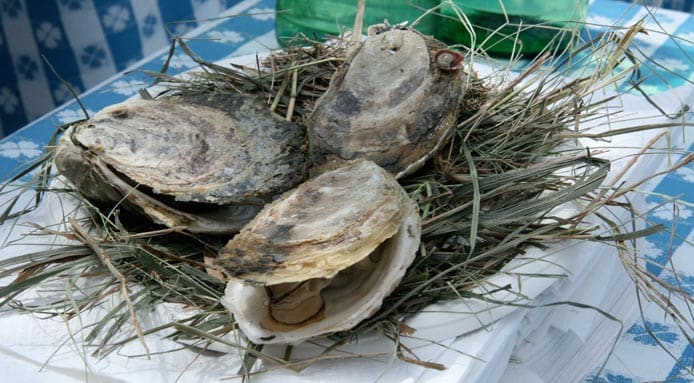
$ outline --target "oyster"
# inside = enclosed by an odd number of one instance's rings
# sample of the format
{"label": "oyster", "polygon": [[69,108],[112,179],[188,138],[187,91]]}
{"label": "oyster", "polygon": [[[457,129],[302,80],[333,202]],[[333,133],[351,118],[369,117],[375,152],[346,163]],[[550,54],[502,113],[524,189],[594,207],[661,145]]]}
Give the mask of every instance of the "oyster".
{"label": "oyster", "polygon": [[447,140],[454,125],[463,91],[463,72],[459,70],[462,57],[459,53],[448,50],[444,44],[410,29],[392,29],[372,27],[365,42],[347,58],[346,62],[334,75],[328,90],[316,103],[313,113],[308,118],[310,149],[313,160],[316,164],[359,158],[370,159],[394,174],[399,178],[416,170]]}
{"label": "oyster", "polygon": [[223,248],[215,263],[230,277],[221,303],[234,314],[240,328],[249,339],[257,343],[297,343],[315,336],[350,329],[376,312],[404,275],[419,247],[421,224],[416,207],[392,175],[371,161],[359,160],[344,167],[327,172],[302,184],[265,207],[252,221]]}
{"label": "oyster", "polygon": [[58,169],[79,191],[92,200],[113,203],[123,202],[125,206],[147,216],[155,222],[169,226],[184,226],[191,232],[225,233],[237,231],[257,213],[268,200],[303,181],[306,175],[305,131],[297,125],[273,117],[262,102],[249,96],[233,94],[198,94],[181,99],[131,100],[105,108],[91,118],[70,127],[61,139],[56,152],[55,162]]}

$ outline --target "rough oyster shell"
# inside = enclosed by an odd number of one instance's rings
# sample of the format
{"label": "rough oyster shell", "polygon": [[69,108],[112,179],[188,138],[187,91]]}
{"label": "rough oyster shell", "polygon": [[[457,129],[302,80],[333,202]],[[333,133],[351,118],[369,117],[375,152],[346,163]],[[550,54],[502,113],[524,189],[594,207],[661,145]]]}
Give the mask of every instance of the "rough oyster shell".
{"label": "rough oyster shell", "polygon": [[351,328],[377,311],[385,298],[398,284],[415,255],[419,245],[421,226],[416,208],[392,175],[371,161],[359,160],[345,167],[332,170],[304,183],[267,206],[224,247],[216,261],[230,277],[222,302],[234,315],[240,328],[249,339],[258,343],[296,343],[315,336]]}
{"label": "rough oyster shell", "polygon": [[317,102],[308,122],[311,155],[317,164],[337,159],[348,160],[359,158],[370,159],[394,174],[399,178],[416,170],[439,148],[449,135],[456,119],[460,99],[463,93],[463,73],[454,66],[436,64],[437,52],[447,50],[445,44],[409,29],[388,29],[370,28],[370,35],[359,49],[355,50],[344,65],[333,76],[329,89]]}
{"label": "rough oyster shell", "polygon": [[306,176],[305,131],[297,125],[272,117],[263,104],[253,97],[231,94],[199,94],[185,99],[131,100],[105,108],[88,120],[71,126],[62,138],[56,151],[55,163],[59,171],[90,199],[108,202],[125,201],[126,205],[145,214],[158,223],[170,226],[187,226],[189,230],[197,232],[235,232],[258,211],[265,201],[301,182]]}

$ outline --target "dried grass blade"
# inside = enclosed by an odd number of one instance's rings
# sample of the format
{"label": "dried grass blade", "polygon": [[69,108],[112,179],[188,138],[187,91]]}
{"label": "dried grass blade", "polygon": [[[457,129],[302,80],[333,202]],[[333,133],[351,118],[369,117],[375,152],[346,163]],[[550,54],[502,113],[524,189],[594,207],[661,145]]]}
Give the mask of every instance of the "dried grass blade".
{"label": "dried grass blade", "polygon": [[479,181],[476,167],[469,149],[465,143],[463,143],[462,147],[466,161],[467,161],[469,169],[471,182],[473,190],[472,205],[472,211],[470,219],[470,232],[469,236],[470,246],[470,255],[474,253],[477,240],[477,234],[479,226],[480,211],[482,202],[481,201],[481,197]]}
{"label": "dried grass blade", "polygon": [[100,247],[98,243],[94,240],[90,236],[74,218],[69,217],[69,222],[76,234],[80,237],[83,242],[91,248],[101,261],[118,280],[121,288],[121,293],[123,298],[127,304],[131,319],[140,341],[147,354],[149,354],[149,349],[145,341],[143,333],[138,320],[135,308],[131,300],[128,282],[121,272],[111,263],[110,255]]}
{"label": "dried grass blade", "polygon": [[4,306],[18,295],[32,287],[36,286],[54,276],[70,268],[68,267],[61,268],[59,267],[50,269],[23,279],[15,279],[15,281],[6,286],[0,287],[0,307]]}

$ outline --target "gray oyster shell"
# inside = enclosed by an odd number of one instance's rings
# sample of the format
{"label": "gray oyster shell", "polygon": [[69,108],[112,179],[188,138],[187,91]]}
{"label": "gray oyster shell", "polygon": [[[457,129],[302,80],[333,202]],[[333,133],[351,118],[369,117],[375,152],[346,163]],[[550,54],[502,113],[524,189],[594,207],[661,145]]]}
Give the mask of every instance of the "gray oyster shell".
{"label": "gray oyster shell", "polygon": [[215,264],[223,269],[229,279],[222,302],[229,311],[233,313],[240,328],[248,338],[257,343],[297,343],[316,336],[349,329],[375,313],[402,278],[414,258],[420,243],[421,223],[417,208],[391,174],[369,160],[356,160],[343,167],[329,171],[303,183],[268,205],[221,250]]}
{"label": "gray oyster shell", "polygon": [[55,159],[56,168],[88,198],[106,202],[124,202],[126,206],[149,217],[155,222],[169,226],[185,226],[189,231],[220,233],[238,231],[266,202],[304,180],[307,172],[305,140],[305,131],[297,125],[272,116],[263,103],[253,97],[234,94],[199,94],[182,99],[132,100],[107,107],[87,120],[71,126],[60,140]]}
{"label": "gray oyster shell", "polygon": [[308,119],[310,150],[313,161],[318,164],[360,158],[372,160],[400,178],[418,169],[449,137],[458,112],[459,101],[463,94],[463,72],[459,70],[445,70],[435,63],[436,52],[447,48],[443,43],[408,29],[392,29],[370,28],[370,35],[359,49],[355,50],[333,77],[329,89],[316,103],[313,113]]}

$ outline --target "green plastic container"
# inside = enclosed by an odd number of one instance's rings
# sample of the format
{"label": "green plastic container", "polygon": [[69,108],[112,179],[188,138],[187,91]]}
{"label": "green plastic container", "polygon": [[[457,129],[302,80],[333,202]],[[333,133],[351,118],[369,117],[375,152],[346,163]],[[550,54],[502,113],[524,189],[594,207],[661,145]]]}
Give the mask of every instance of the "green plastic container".
{"label": "green plastic container", "polygon": [[[330,36],[336,36],[346,30],[350,30],[353,25],[357,7],[357,0],[277,0],[276,31],[278,41],[283,45],[299,33],[303,33],[310,39],[316,38],[320,39]],[[364,19],[364,34],[367,26],[382,23],[386,19],[391,24],[397,24],[405,21],[412,23],[427,10],[435,7],[439,4],[439,0],[367,0]],[[435,31],[435,22],[439,17],[427,16],[414,27],[421,32],[430,35]]]}
{"label": "green plastic container", "polygon": [[[436,36],[449,44],[459,44],[474,48],[481,48],[492,54],[508,55],[512,53],[537,54],[548,48],[564,48],[571,39],[572,35],[581,29],[585,20],[588,0],[454,0],[455,7],[445,3],[439,12],[443,15],[436,24]],[[460,22],[461,16],[456,10],[465,15],[473,27],[474,35]]]}

